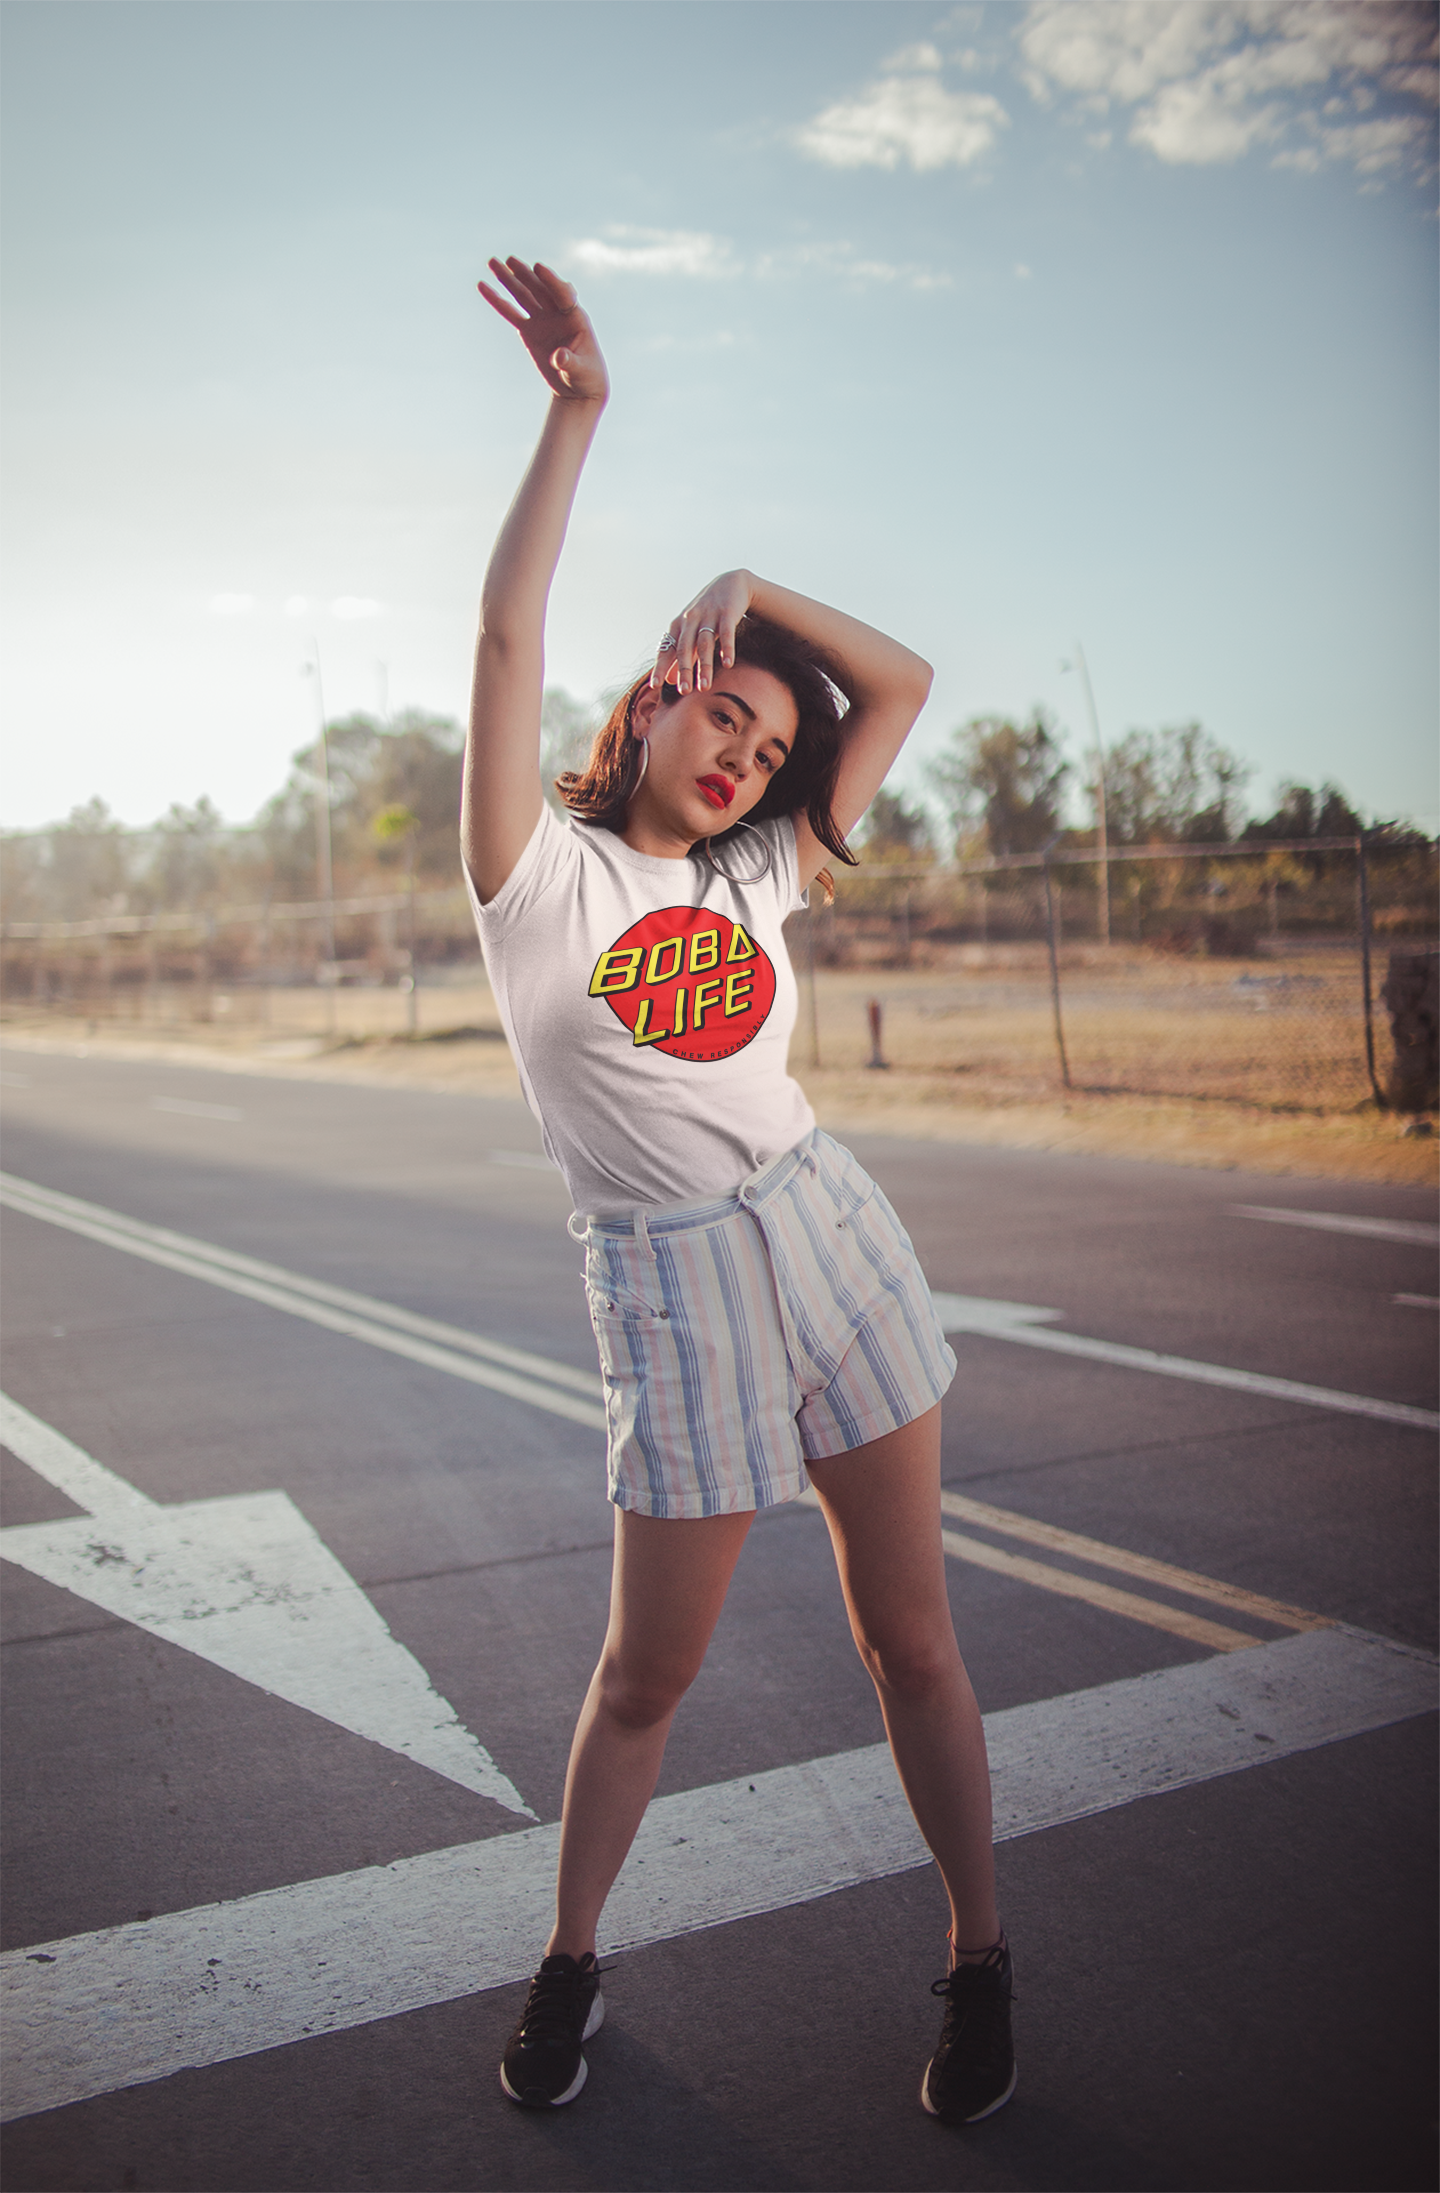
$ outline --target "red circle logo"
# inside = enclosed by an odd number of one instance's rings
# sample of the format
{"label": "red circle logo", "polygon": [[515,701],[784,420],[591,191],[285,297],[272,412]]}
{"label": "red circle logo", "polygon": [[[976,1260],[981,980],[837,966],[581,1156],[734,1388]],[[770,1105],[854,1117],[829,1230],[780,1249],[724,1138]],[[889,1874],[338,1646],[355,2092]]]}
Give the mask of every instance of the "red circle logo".
{"label": "red circle logo", "polygon": [[653,1048],[689,1062],[714,1062],[739,1052],[760,1032],[774,1001],[776,979],[771,960],[740,924],[715,911],[677,906],[650,913],[626,931],[598,959],[588,988],[591,998],[603,998],[630,1033],[635,1048]]}

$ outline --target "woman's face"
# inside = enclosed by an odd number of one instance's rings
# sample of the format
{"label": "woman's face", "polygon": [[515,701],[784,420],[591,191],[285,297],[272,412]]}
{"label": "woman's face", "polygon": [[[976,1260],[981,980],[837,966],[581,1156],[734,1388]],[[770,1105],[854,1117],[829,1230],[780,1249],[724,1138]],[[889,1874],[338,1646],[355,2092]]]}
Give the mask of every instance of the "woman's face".
{"label": "woman's face", "polygon": [[692,844],[704,837],[725,831],[754,808],[788,758],[795,739],[799,711],[787,687],[766,670],[742,662],[727,670],[717,667],[713,685],[705,691],[693,690],[676,700],[662,700],[657,690],[644,690],[635,703],[634,729],[649,740],[647,773],[629,805],[626,822]]}

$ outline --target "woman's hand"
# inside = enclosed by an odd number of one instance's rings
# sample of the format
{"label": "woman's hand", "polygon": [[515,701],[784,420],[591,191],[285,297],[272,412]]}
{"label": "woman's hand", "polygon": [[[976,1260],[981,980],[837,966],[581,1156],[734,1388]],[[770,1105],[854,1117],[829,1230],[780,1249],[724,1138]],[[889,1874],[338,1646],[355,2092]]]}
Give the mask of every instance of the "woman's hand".
{"label": "woman's hand", "polygon": [[682,693],[710,688],[715,669],[734,666],[736,626],[751,605],[756,582],[750,572],[739,570],[725,573],[710,582],[672,622],[659,648],[649,684],[655,689],[670,681]]}
{"label": "woman's hand", "polygon": [[520,334],[540,373],[555,395],[565,400],[603,404],[609,393],[607,369],[589,318],[579,305],[575,288],[541,263],[531,266],[514,256],[504,261],[492,257],[488,262],[491,272],[515,302],[509,302],[482,280],[477,286],[495,311]]}

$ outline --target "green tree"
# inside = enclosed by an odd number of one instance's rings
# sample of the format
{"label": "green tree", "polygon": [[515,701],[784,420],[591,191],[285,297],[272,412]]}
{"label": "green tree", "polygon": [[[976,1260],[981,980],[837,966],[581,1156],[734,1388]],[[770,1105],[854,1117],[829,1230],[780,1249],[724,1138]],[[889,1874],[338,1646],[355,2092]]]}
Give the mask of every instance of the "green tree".
{"label": "green tree", "polygon": [[864,819],[861,842],[867,861],[897,865],[915,865],[933,858],[933,845],[929,819],[921,807],[907,804],[903,797],[882,788],[876,795]]}
{"label": "green tree", "polygon": [[1280,785],[1277,808],[1270,817],[1248,823],[1242,834],[1246,840],[1300,840],[1321,837],[1355,837],[1365,827],[1341,790],[1327,781],[1316,792],[1300,782],[1286,781]]}
{"label": "green tree", "polygon": [[582,772],[588,758],[596,725],[594,711],[561,687],[553,686],[545,689],[542,699],[540,761],[542,788],[545,798],[557,812],[565,812],[554,780],[565,772]]}
{"label": "green tree", "polygon": [[175,802],[150,833],[150,855],[140,882],[147,905],[167,909],[189,909],[216,902],[228,864],[225,858],[228,835],[223,819],[208,796],[202,796],[191,809]]}
{"label": "green tree", "polygon": [[1065,781],[1071,771],[1059,751],[1052,718],[1038,706],[1023,725],[1001,716],[978,716],[952,734],[950,746],[931,766],[931,777],[944,804],[958,841],[964,841],[980,825],[987,850],[993,855],[1040,851],[1058,832]]}
{"label": "green tree", "polygon": [[43,896],[46,902],[46,918],[76,920],[125,909],[130,881],[130,863],[127,833],[102,799],[95,798],[73,809],[67,820],[43,834],[48,840]]}
{"label": "green tree", "polygon": [[1134,729],[1108,749],[1105,766],[1107,829],[1111,845],[1174,842],[1229,842],[1239,825],[1241,789],[1251,773],[1248,765],[1213,738],[1197,722],[1153,731]]}

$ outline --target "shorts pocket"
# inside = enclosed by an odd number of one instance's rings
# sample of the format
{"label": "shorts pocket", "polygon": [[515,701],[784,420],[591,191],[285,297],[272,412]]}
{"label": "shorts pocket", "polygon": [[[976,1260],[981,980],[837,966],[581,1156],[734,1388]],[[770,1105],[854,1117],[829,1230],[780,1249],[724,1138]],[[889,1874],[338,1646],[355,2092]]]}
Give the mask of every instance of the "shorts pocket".
{"label": "shorts pocket", "polygon": [[669,1310],[587,1280],[586,1287],[588,1308],[602,1367],[611,1378],[633,1377],[642,1370],[646,1357],[653,1354],[657,1343],[669,1332]]}
{"label": "shorts pocket", "polygon": [[840,1232],[859,1219],[878,1194],[877,1184],[860,1163],[843,1145],[826,1138],[819,1175],[819,1183],[834,1211],[833,1223]]}

